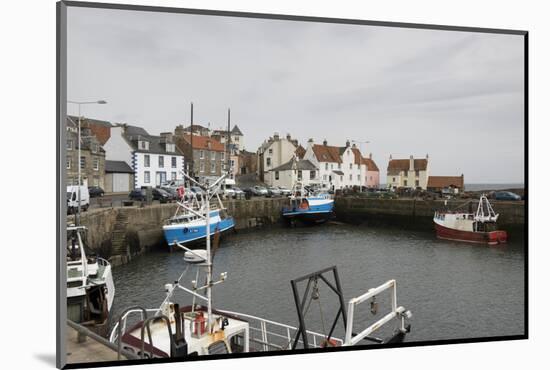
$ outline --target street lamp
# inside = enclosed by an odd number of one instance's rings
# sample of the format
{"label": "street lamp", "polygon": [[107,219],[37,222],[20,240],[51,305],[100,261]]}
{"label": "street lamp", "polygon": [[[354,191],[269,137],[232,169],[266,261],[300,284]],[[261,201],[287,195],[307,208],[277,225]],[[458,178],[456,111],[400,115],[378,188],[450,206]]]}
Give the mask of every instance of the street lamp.
{"label": "street lamp", "polygon": [[[361,158],[363,156],[362,151],[362,144],[368,144],[371,142],[369,141],[360,141],[352,140],[353,143],[356,143],[360,145]],[[362,181],[360,184],[360,191],[362,194]]]}
{"label": "street lamp", "polygon": [[95,101],[80,101],[82,102],[74,101],[68,101],[68,103],[74,104],[78,105],[78,162],[77,160],[78,166],[78,208],[76,222],[77,225],[80,225],[81,198],[81,105],[98,104],[107,104],[106,100],[99,100]]}

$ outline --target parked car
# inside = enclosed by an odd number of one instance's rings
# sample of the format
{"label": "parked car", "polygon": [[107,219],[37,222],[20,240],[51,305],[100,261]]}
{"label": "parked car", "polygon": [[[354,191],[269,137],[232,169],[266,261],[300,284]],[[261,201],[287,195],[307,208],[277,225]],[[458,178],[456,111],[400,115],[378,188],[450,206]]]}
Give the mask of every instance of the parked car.
{"label": "parked car", "polygon": [[493,194],[493,198],[496,200],[507,200],[516,201],[521,200],[521,197],[518,195],[514,193],[507,191],[498,191]]}
{"label": "parked car", "polygon": [[178,187],[161,187],[160,189],[164,190],[166,192],[171,196],[172,200],[176,200],[179,199],[177,188]]}
{"label": "parked car", "polygon": [[278,188],[281,193],[281,195],[286,196],[288,196],[292,194],[291,190],[285,187],[281,186],[278,187]]}
{"label": "parked car", "polygon": [[245,196],[245,192],[239,188],[238,187],[234,187],[233,189],[235,194],[234,193],[234,198],[237,199],[241,199]]}
{"label": "parked car", "polygon": [[203,194],[204,194],[203,190],[199,187],[195,186],[191,186],[189,190],[196,195],[197,198],[202,199]]}
{"label": "parked car", "polygon": [[89,207],[90,203],[90,197],[87,186],[69,185],[71,186],[67,186],[67,211],[69,214],[76,213],[78,208],[78,203],[79,205],[78,199],[79,187],[80,189],[80,207],[82,211],[86,211]]}
{"label": "parked car", "polygon": [[241,190],[244,192],[245,199],[249,199],[255,195],[254,189],[250,187],[248,187]]}
{"label": "parked car", "polygon": [[103,196],[105,192],[104,191],[101,187],[97,186],[92,186],[88,187],[88,190],[90,197],[99,197]]}
{"label": "parked car", "polygon": [[233,198],[235,197],[235,193],[234,189],[230,187],[227,187],[220,191],[227,199]]}
{"label": "parked car", "polygon": [[146,190],[144,189],[133,189],[129,194],[129,199],[139,201],[145,201],[146,199]]}
{"label": "parked car", "polygon": [[271,197],[275,197],[283,195],[282,194],[278,187],[272,186],[271,186],[267,188],[267,196]]}
{"label": "parked car", "polygon": [[268,191],[265,187],[259,186],[255,186],[251,189],[253,189],[254,195],[259,196],[266,196],[268,195]]}
{"label": "parked car", "polygon": [[160,188],[153,188],[152,191],[153,200],[159,200],[161,204],[162,203],[165,203],[170,201],[174,199],[173,198],[169,193],[164,190]]}

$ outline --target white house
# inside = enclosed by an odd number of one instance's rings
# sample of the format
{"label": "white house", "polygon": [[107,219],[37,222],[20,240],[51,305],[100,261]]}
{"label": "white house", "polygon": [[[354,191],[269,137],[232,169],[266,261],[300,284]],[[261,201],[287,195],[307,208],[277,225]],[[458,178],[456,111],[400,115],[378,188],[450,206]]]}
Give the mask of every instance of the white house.
{"label": "white house", "polygon": [[163,133],[159,136],[150,135],[147,131],[139,127],[123,124],[119,124],[111,129],[111,136],[104,146],[106,153],[106,159],[114,161],[124,161],[131,167],[134,172],[134,188],[140,188],[143,186],[158,186],[168,180],[179,179],[183,179],[182,172],[184,168],[184,158],[183,154],[176,146],[174,142],[172,133]]}
{"label": "white house", "polygon": [[286,137],[281,137],[276,132],[273,137],[271,137],[262,144],[258,150],[258,173],[260,181],[265,182],[269,185],[270,178],[269,171],[290,161],[295,156],[298,146],[298,142],[296,139],[292,139],[288,133]]}
{"label": "white house", "polygon": [[402,187],[407,188],[414,188],[412,189],[420,188],[426,190],[429,176],[428,155],[424,158],[420,159],[416,159],[411,155],[409,159],[393,159],[391,154],[387,170],[387,183],[388,187],[394,189]]}
{"label": "white house", "polygon": [[268,183],[273,186],[282,186],[291,189],[298,181],[305,185],[319,184],[319,170],[311,161],[300,159],[293,157],[290,161],[269,171],[269,178]]}
{"label": "white house", "polygon": [[369,186],[375,186],[378,182],[377,178],[378,169],[371,156],[369,159],[363,157],[359,149],[347,141],[345,147],[329,146],[326,140],[320,145],[316,144],[310,139],[303,158],[312,162],[319,170],[319,179],[322,187],[333,190],[352,187]]}

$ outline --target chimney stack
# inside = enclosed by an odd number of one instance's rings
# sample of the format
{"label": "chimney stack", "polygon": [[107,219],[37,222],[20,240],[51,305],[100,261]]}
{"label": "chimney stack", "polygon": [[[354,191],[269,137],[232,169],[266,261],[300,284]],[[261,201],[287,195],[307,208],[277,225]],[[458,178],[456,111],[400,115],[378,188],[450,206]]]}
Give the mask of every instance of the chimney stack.
{"label": "chimney stack", "polygon": [[273,139],[276,141],[280,140],[279,139],[279,134],[278,133],[274,133]]}
{"label": "chimney stack", "polygon": [[414,159],[412,154],[410,157],[410,162],[409,171],[414,171]]}
{"label": "chimney stack", "polygon": [[346,147],[347,149],[350,145],[350,143],[349,138],[346,142]]}
{"label": "chimney stack", "polygon": [[[373,160],[372,159],[372,153],[369,153],[369,159]],[[390,157],[391,159],[391,156]]]}
{"label": "chimney stack", "polygon": [[290,133],[287,133],[286,137],[288,141],[291,141],[291,137]]}
{"label": "chimney stack", "polygon": [[326,146],[327,146],[327,143],[328,145],[326,138],[323,142],[323,145]]}

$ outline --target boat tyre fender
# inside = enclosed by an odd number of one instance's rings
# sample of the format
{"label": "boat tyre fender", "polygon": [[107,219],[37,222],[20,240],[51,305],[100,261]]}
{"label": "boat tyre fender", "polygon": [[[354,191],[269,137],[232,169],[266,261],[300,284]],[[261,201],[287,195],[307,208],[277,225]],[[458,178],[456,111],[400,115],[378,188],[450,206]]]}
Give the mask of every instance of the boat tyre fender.
{"label": "boat tyre fender", "polygon": [[183,231],[184,234],[188,233],[189,229],[188,231],[188,228],[184,228]]}

